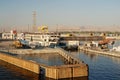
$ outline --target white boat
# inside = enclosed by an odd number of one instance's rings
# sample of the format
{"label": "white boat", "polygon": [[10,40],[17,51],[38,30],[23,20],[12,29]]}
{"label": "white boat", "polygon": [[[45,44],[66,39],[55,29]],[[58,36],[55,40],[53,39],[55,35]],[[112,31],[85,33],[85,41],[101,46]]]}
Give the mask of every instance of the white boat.
{"label": "white boat", "polygon": [[59,34],[55,33],[25,33],[24,37],[26,41],[30,41],[28,42],[32,44],[36,44],[36,43],[42,46],[50,46],[52,44],[57,44],[57,42],[59,38]]}
{"label": "white boat", "polygon": [[120,46],[116,47],[113,47],[112,50],[115,51],[120,52]]}

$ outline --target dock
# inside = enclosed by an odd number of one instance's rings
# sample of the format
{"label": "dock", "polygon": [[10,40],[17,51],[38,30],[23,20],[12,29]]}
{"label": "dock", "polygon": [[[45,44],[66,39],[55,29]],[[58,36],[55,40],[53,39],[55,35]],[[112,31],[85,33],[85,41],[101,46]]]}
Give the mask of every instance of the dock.
{"label": "dock", "polygon": [[95,50],[83,47],[84,46],[80,46],[79,45],[78,50],[82,50],[82,51],[95,53],[100,54],[111,56],[116,57],[120,57],[120,53],[111,51],[105,51],[99,50]]}
{"label": "dock", "polygon": [[[25,59],[20,59],[20,58],[9,55],[8,54],[0,53],[0,60],[2,60],[6,62],[22,68],[28,70],[37,74],[42,74],[44,70],[45,75],[44,73],[44,75],[47,77],[54,79],[60,79],[73,78],[84,77],[88,77],[89,73],[88,72],[88,65],[86,64],[82,61],[76,58],[69,54],[69,52],[62,50],[64,49],[58,48],[53,48],[55,49],[48,48],[44,48],[46,49],[36,50],[31,50],[33,49],[27,50],[28,49],[21,50],[23,49],[19,50],[20,49],[12,50],[7,50],[6,52],[9,51],[9,53],[18,54],[33,54],[48,53],[48,54],[51,53],[57,53],[63,57],[68,64],[57,66],[50,66],[43,64],[32,61],[24,60]],[[5,52],[5,50],[3,51]]]}
{"label": "dock", "polygon": [[60,37],[60,41],[66,41],[71,40],[71,41],[75,40],[82,41],[96,41],[103,40],[105,38],[102,36],[81,36],[77,37],[73,36],[74,37]]}

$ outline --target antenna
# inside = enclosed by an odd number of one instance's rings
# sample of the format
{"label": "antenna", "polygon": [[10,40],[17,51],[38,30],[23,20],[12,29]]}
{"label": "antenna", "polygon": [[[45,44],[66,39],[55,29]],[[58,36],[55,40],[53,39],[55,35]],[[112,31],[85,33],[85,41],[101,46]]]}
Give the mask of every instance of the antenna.
{"label": "antenna", "polygon": [[36,11],[33,11],[33,32],[37,31],[36,30]]}

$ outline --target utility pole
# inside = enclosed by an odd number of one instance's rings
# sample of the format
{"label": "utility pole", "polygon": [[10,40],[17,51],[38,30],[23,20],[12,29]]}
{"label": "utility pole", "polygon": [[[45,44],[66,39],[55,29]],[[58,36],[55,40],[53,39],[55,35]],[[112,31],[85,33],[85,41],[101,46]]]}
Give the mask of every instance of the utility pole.
{"label": "utility pole", "polygon": [[58,23],[56,26],[56,31],[58,34]]}
{"label": "utility pole", "polygon": [[33,32],[37,31],[36,30],[36,11],[33,11]]}
{"label": "utility pole", "polygon": [[28,31],[27,29],[28,33],[30,31],[29,28],[29,23],[28,26]]}

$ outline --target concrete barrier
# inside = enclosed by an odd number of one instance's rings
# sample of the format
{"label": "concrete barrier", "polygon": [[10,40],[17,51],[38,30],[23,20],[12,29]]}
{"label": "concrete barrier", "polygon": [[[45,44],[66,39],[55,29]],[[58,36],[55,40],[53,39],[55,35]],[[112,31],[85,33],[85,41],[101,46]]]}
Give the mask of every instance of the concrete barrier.
{"label": "concrete barrier", "polygon": [[69,67],[50,67],[46,68],[45,72],[46,70],[46,76],[54,79],[58,79],[71,78],[72,76],[71,72],[71,68]]}
{"label": "concrete barrier", "polygon": [[10,54],[34,54],[47,53],[56,53],[56,50],[50,48],[38,49],[3,49],[5,48],[2,49],[1,47],[0,51],[12,53]]}
{"label": "concrete barrier", "polygon": [[88,75],[88,67],[85,63],[84,65],[78,64],[72,64],[74,65],[69,65],[55,66],[40,66],[45,69],[45,76],[50,78],[57,79],[61,79],[71,78],[75,77],[73,78],[82,77],[87,77]]}
{"label": "concrete barrier", "polygon": [[33,72],[39,74],[40,73],[40,69],[39,65],[33,62],[29,61],[28,61],[14,57],[9,55],[0,53],[0,59],[4,61],[14,65],[25,69]]}
{"label": "concrete barrier", "polygon": [[78,49],[81,50],[88,52],[96,53],[106,55],[116,57],[120,57],[120,54],[118,53],[107,51],[102,51],[89,49],[85,48],[81,46],[80,45]]}
{"label": "concrete barrier", "polygon": [[[21,75],[22,73],[22,76],[26,76],[27,80],[42,80],[44,79],[39,79],[39,75],[35,73],[22,68],[16,66],[11,64],[9,64],[6,62],[2,60],[0,60],[0,66],[4,67],[11,72],[11,71],[16,73],[14,74],[17,75]],[[3,77],[5,73],[6,76],[5,72],[3,75],[2,73]],[[0,79],[1,80],[1,76]],[[8,79],[7,77],[6,79]],[[8,75],[9,75],[9,74],[8,73]],[[11,78],[11,80],[12,80],[12,79]]]}
{"label": "concrete barrier", "polygon": [[72,67],[73,69],[73,77],[77,77],[82,76],[80,77],[84,76],[88,76],[89,75],[88,72],[88,65],[84,64],[80,65],[81,64],[77,64]]}
{"label": "concrete barrier", "polygon": [[[58,54],[63,55],[64,58],[67,58],[65,59],[72,62],[72,63],[67,65],[55,66],[49,66],[42,64],[37,63],[25,60],[17,58],[18,57],[14,57],[6,54],[0,54],[0,59],[9,63],[25,69],[31,71],[35,73],[40,74],[41,71],[41,74],[43,69],[44,72],[42,73],[44,73],[46,78],[47,77],[54,79],[63,79],[67,78],[80,77],[87,77],[88,75],[88,66],[84,63],[78,60],[67,53],[63,53],[65,52],[60,50],[62,49],[49,49],[51,50],[42,51],[42,53],[48,53],[49,51],[53,51],[53,53],[60,53]],[[39,53],[41,53],[40,51]],[[38,51],[37,52],[38,54]]]}
{"label": "concrete barrier", "polygon": [[72,56],[71,54],[64,50],[60,48],[57,48],[55,49],[58,54],[59,54],[67,60],[68,60],[69,63],[74,64],[78,64],[85,63],[83,61],[79,60],[79,59]]}

